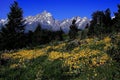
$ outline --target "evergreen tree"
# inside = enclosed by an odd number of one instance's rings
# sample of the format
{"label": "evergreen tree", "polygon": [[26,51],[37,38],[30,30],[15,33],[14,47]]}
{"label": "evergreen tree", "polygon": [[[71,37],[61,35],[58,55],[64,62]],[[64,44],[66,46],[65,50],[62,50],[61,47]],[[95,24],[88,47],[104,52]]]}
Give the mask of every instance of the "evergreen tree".
{"label": "evergreen tree", "polygon": [[27,35],[27,43],[30,45],[28,46],[32,46],[33,42],[33,33],[30,29]]}
{"label": "evergreen tree", "polygon": [[42,41],[41,39],[42,44],[44,44],[48,43],[53,40],[54,40],[53,35],[55,35],[54,32],[53,32],[49,30],[43,29],[41,32],[41,37]]}
{"label": "evergreen tree", "polygon": [[70,39],[75,39],[77,37],[78,29],[75,23],[76,23],[76,22],[75,18],[72,22],[72,25],[70,26],[69,35]]}
{"label": "evergreen tree", "polygon": [[33,33],[33,43],[35,46],[38,45],[45,44],[49,42],[54,38],[51,37],[54,37],[52,36],[56,34],[52,34],[54,33],[50,31],[45,29],[42,29],[40,24],[39,23],[36,29]]}
{"label": "evergreen tree", "polygon": [[88,30],[88,35],[97,36],[101,34],[105,33],[105,15],[103,11],[97,11],[92,14],[92,19],[90,23],[89,32]]}
{"label": "evergreen tree", "polygon": [[34,44],[40,45],[42,40],[42,32],[41,25],[39,23],[35,31],[34,30],[33,39]]}
{"label": "evergreen tree", "polygon": [[14,2],[10,7],[10,11],[8,15],[8,20],[6,21],[8,21],[6,25],[5,24],[5,28],[4,26],[1,31],[2,39],[2,43],[4,43],[3,48],[4,49],[10,49],[21,48],[25,46],[26,44],[25,43],[26,39],[24,33],[24,29],[25,25],[24,22],[25,20],[23,18],[23,14],[22,7],[21,9],[16,1],[14,1]]}
{"label": "evergreen tree", "polygon": [[[2,39],[1,30],[0,28],[0,51],[2,48],[2,44],[1,46],[2,43]],[[2,29],[1,25],[0,26]]]}
{"label": "evergreen tree", "polygon": [[[64,33],[61,27],[60,26],[60,30],[55,32],[55,34],[54,34],[56,39],[62,41],[63,39],[63,35]],[[53,37],[54,37],[54,36],[53,35]]]}
{"label": "evergreen tree", "polygon": [[112,25],[111,21],[112,22],[111,16],[111,12],[109,8],[107,10],[106,8],[105,15],[105,32],[107,33],[111,33],[112,29],[111,25]]}
{"label": "evergreen tree", "polygon": [[60,39],[58,40],[62,41],[63,39],[63,35],[64,33],[61,27],[60,26],[59,37]]}
{"label": "evergreen tree", "polygon": [[81,39],[83,39],[87,38],[87,36],[89,28],[89,24],[86,24],[85,28],[86,29],[82,30],[81,35]]}
{"label": "evergreen tree", "polygon": [[120,4],[116,7],[118,7],[118,10],[115,14],[114,12],[115,18],[113,20],[113,26],[115,30],[115,31],[120,32]]}
{"label": "evergreen tree", "polygon": [[99,24],[102,25],[105,21],[105,16],[103,11],[97,11],[93,13],[92,16],[92,24],[97,25],[95,24]]}
{"label": "evergreen tree", "polygon": [[107,10],[106,8],[105,15],[105,22],[106,26],[110,26],[111,24],[111,12],[109,8]]}
{"label": "evergreen tree", "polygon": [[87,23],[85,27],[85,29],[88,29],[89,28],[89,24]]}

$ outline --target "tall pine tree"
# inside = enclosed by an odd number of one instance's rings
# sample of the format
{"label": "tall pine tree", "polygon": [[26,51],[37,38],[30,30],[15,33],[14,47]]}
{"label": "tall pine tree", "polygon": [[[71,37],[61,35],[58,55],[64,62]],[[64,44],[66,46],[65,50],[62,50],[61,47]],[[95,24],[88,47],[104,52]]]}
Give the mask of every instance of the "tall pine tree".
{"label": "tall pine tree", "polygon": [[111,28],[112,23],[111,14],[111,12],[109,8],[107,9],[106,9],[104,13],[105,13],[105,24],[104,22],[105,26],[105,32],[107,33],[111,33],[112,31],[112,26]]}
{"label": "tall pine tree", "polygon": [[69,34],[70,39],[75,39],[76,38],[78,33],[78,29],[75,23],[77,22],[75,21],[77,20],[73,19],[72,24],[70,27]]}
{"label": "tall pine tree", "polygon": [[21,9],[16,1],[14,1],[14,2],[10,7],[10,12],[8,13],[8,17],[7,21],[8,21],[6,25],[4,25],[6,26],[2,28],[1,33],[2,37],[3,49],[10,49],[8,50],[12,49],[21,48],[25,46],[25,37],[24,32],[25,28],[24,30],[25,26],[24,22],[25,20],[23,18],[23,14],[22,7]]}
{"label": "tall pine tree", "polygon": [[39,45],[41,44],[42,38],[42,31],[41,24],[38,24],[37,27],[34,32],[33,36],[33,40],[34,44]]}
{"label": "tall pine tree", "polygon": [[116,7],[118,7],[118,10],[115,14],[114,12],[115,18],[113,20],[113,27],[116,27],[114,29],[116,30],[114,31],[120,32],[120,4]]}
{"label": "tall pine tree", "polygon": [[109,8],[105,10],[105,25],[110,27],[111,25],[111,12]]}
{"label": "tall pine tree", "polygon": [[88,30],[88,35],[94,36],[98,36],[101,37],[101,34],[105,33],[105,21],[106,17],[105,16],[104,11],[97,11],[92,14],[92,19],[90,23],[89,32]]}

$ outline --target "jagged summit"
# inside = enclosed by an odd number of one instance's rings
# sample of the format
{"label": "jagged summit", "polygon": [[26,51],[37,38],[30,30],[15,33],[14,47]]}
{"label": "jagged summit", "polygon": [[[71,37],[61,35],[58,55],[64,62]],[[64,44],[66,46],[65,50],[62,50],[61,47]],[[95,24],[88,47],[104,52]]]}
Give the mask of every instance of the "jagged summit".
{"label": "jagged summit", "polygon": [[[41,24],[42,28],[51,30],[55,31],[60,30],[60,26],[62,30],[63,28],[63,31],[67,33],[69,31],[69,27],[71,24],[73,19],[76,19],[76,25],[77,25],[79,29],[84,29],[87,23],[89,23],[89,19],[86,17],[82,18],[78,16],[74,17],[73,17],[70,19],[65,19],[61,21],[60,20],[56,20],[52,15],[52,14],[46,11],[46,10],[41,13],[34,16],[29,16],[25,18],[26,22],[25,20],[26,27],[26,31],[32,30],[33,32],[35,30],[38,24]],[[4,19],[0,20],[0,25],[4,25],[7,21],[8,20],[2,20]]]}
{"label": "jagged summit", "polygon": [[48,17],[52,17],[52,14],[50,13],[45,10],[40,14],[43,16]]}

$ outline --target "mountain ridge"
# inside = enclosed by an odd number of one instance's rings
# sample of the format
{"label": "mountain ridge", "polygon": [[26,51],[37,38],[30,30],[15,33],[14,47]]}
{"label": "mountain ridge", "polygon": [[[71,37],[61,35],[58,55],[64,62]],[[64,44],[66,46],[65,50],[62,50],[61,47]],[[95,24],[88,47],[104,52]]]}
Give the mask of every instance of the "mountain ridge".
{"label": "mountain ridge", "polygon": [[[56,31],[60,30],[60,28],[66,33],[68,33],[69,29],[69,27],[72,23],[72,20],[75,19],[76,20],[76,24],[79,30],[80,29],[84,29],[87,23],[88,25],[90,21],[87,17],[84,17],[82,18],[78,16],[70,18],[71,19],[57,20],[55,19],[52,14],[46,11],[43,11],[43,12],[34,16],[29,16],[23,19],[27,20],[25,21],[26,27],[25,28],[27,33],[30,29],[30,31],[34,31],[39,23],[40,25],[41,23],[42,28],[44,29],[53,30],[51,31]],[[1,19],[0,21],[0,25],[5,25],[7,23],[7,19]]]}

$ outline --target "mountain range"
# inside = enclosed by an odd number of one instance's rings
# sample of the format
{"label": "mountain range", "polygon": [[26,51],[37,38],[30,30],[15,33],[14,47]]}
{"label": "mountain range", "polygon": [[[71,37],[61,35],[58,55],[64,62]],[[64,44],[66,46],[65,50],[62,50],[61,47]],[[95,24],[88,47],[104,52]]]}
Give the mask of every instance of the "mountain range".
{"label": "mountain range", "polygon": [[[76,20],[76,24],[79,30],[80,29],[84,29],[87,23],[88,25],[90,21],[87,17],[84,17],[82,18],[78,16],[70,18],[71,19],[57,20],[52,16],[52,14],[46,11],[43,11],[43,12],[34,16],[29,16],[25,18],[25,22],[26,26],[25,28],[27,29],[25,29],[27,33],[29,30],[34,31],[39,23],[40,25],[41,23],[41,27],[44,29],[46,29],[54,31],[60,30],[60,28],[65,32],[67,33],[69,31],[69,27],[72,23],[72,20],[75,19]],[[1,19],[0,21],[0,25],[5,25],[7,23],[7,19]]]}

